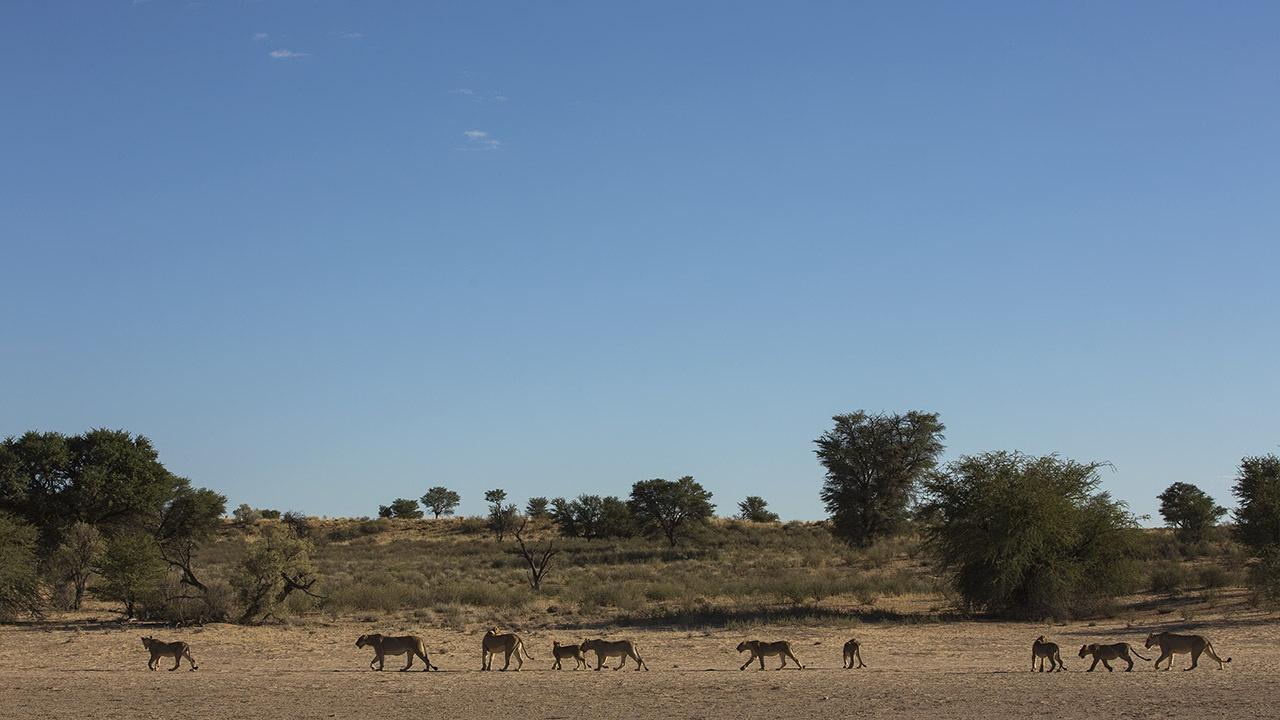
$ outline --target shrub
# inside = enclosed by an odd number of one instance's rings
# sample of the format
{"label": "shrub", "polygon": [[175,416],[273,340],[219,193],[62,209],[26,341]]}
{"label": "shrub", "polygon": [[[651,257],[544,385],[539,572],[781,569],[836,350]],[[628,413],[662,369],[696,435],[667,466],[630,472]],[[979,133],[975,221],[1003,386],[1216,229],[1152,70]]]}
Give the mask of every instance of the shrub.
{"label": "shrub", "polygon": [[767,509],[767,502],[760,496],[749,496],[744,500],[738,503],[739,513],[738,517],[743,520],[762,523],[775,522],[779,520],[778,514]]}
{"label": "shrub", "polygon": [[135,616],[137,603],[145,597],[154,596],[157,589],[164,582],[167,566],[161,557],[159,547],[152,537],[143,533],[125,533],[108,541],[99,569],[103,582],[100,592],[105,598],[124,602],[124,613],[127,619]]}
{"label": "shrub", "polygon": [[241,622],[254,621],[270,613],[295,590],[307,591],[315,580],[310,559],[311,543],[271,526],[259,540],[248,547],[231,581],[243,609]]}
{"label": "shrub", "polygon": [[286,511],[281,519],[284,525],[291,529],[294,534],[297,538],[305,539],[310,537],[311,533],[311,525],[310,521],[304,514],[294,511]]}
{"label": "shrub", "polygon": [[1249,569],[1249,583],[1250,587],[1261,601],[1272,606],[1280,605],[1280,547],[1272,546],[1263,551],[1258,562]]}
{"label": "shrub", "polygon": [[423,517],[423,512],[419,508],[417,500],[402,498],[397,498],[391,502],[390,506],[380,506],[378,514],[380,518],[419,519]]}
{"label": "shrub", "polygon": [[100,532],[93,526],[83,522],[76,522],[67,531],[62,541],[53,554],[50,565],[59,580],[68,583],[72,591],[67,603],[71,609],[80,609],[88,581],[104,550],[104,543]]}
{"label": "shrub", "polygon": [[1198,579],[1201,586],[1208,589],[1218,589],[1231,585],[1233,579],[1231,573],[1224,568],[1216,565],[1210,565],[1200,569],[1198,573]]}
{"label": "shrub", "polygon": [[233,518],[238,525],[245,526],[252,525],[259,521],[263,516],[262,512],[255,509],[246,503],[241,503],[233,512]]}
{"label": "shrub", "polygon": [[0,512],[0,619],[10,619],[23,614],[37,616],[41,614],[42,606],[37,568],[36,546],[37,532],[33,526],[7,513]]}
{"label": "shrub", "polygon": [[998,452],[960,458],[925,484],[934,523],[928,528],[928,542],[960,597],[970,609],[979,609],[1000,615],[1030,618],[1065,617],[1083,610],[1085,601],[1095,597],[1108,598],[1132,585],[1133,567],[1130,559],[1136,522],[1123,503],[1098,490],[1098,463],[1079,463],[1054,456],[1033,457],[1017,453]]}
{"label": "shrub", "polygon": [[1152,592],[1171,595],[1179,593],[1186,583],[1187,575],[1181,563],[1175,562],[1162,562],[1151,571],[1149,577],[1149,585]]}
{"label": "shrub", "polygon": [[279,510],[269,509],[263,509],[259,511],[262,519],[277,520],[281,518],[281,513]]}

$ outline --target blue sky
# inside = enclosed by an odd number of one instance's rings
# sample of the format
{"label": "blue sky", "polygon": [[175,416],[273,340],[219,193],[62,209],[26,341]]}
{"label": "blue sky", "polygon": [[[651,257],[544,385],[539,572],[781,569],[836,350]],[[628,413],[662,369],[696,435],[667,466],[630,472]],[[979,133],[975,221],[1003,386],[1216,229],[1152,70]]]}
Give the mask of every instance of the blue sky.
{"label": "blue sky", "polygon": [[1144,514],[1169,482],[1196,482],[1226,504],[1237,461],[1280,445],[1280,43],[1280,8],[1270,3],[633,3],[29,0],[0,4],[0,434],[119,426],[154,438],[168,467],[243,503],[333,515],[373,514],[380,503],[443,483],[464,494],[463,512],[480,512],[483,489],[505,487],[513,498],[626,492],[634,480],[692,474],[710,488],[725,515],[746,494],[761,494],[786,518],[822,517],[812,442],[839,412],[936,410],[948,426],[947,457],[1002,448],[1113,462],[1103,485]]}

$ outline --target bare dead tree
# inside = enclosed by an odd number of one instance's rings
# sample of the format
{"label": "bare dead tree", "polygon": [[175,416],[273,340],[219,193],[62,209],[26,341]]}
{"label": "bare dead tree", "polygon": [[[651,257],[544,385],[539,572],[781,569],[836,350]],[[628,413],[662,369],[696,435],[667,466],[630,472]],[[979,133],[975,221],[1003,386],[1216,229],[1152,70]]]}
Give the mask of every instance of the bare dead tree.
{"label": "bare dead tree", "polygon": [[559,552],[554,546],[554,539],[549,540],[545,548],[539,547],[529,548],[523,539],[523,532],[528,522],[526,518],[515,531],[514,535],[519,546],[514,552],[524,559],[528,567],[530,585],[534,591],[540,591],[542,581],[549,568],[550,559]]}

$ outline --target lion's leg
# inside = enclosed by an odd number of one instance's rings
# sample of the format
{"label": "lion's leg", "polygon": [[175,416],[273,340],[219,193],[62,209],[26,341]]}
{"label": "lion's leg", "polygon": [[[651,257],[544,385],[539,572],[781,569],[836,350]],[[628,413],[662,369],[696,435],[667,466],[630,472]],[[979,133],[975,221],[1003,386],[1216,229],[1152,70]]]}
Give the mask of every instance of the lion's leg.
{"label": "lion's leg", "polygon": [[615,671],[623,668],[627,662],[628,656],[625,652],[620,657],[620,661],[618,666],[614,667]]}
{"label": "lion's leg", "polygon": [[152,654],[148,661],[148,668],[155,671],[158,658],[158,655]]}
{"label": "lion's leg", "polygon": [[1126,672],[1131,672],[1134,664],[1132,658],[1127,655],[1121,657],[1127,662]]}
{"label": "lion's leg", "polygon": [[755,660],[755,656],[750,656],[746,662],[740,667],[740,670],[745,670],[747,666],[749,666]]}
{"label": "lion's leg", "polygon": [[553,664],[552,670],[557,670],[561,669],[561,660],[557,655]]}
{"label": "lion's leg", "polygon": [[174,653],[174,665],[170,669],[170,671],[175,671],[180,667],[181,657],[181,653]]}
{"label": "lion's leg", "polygon": [[763,671],[765,668],[764,659],[764,655],[757,653],[756,658],[759,663],[759,670]]}
{"label": "lion's leg", "polygon": [[411,651],[406,653],[406,657],[407,661],[405,666],[399,671],[403,672],[410,669],[414,661],[415,657],[415,653]]}
{"label": "lion's leg", "polygon": [[510,663],[511,656],[511,652],[512,648],[508,647],[505,651],[504,658],[504,665],[500,670],[504,671],[508,670]]}
{"label": "lion's leg", "polygon": [[1188,671],[1193,670],[1198,666],[1198,661],[1203,649],[1201,648],[1199,649],[1193,649],[1191,656],[1192,661],[1190,667],[1184,669]]}
{"label": "lion's leg", "polygon": [[196,664],[192,655],[188,649],[184,654],[190,665],[190,670],[194,671],[198,669]]}
{"label": "lion's leg", "polygon": [[1100,660],[1097,656],[1094,656],[1093,661],[1087,672],[1093,672]]}
{"label": "lion's leg", "polygon": [[789,651],[787,651],[786,654],[797,666],[800,669],[804,669],[803,664]]}
{"label": "lion's leg", "polygon": [[603,668],[605,657],[601,652],[597,652],[597,665],[595,669],[596,671],[600,671]]}

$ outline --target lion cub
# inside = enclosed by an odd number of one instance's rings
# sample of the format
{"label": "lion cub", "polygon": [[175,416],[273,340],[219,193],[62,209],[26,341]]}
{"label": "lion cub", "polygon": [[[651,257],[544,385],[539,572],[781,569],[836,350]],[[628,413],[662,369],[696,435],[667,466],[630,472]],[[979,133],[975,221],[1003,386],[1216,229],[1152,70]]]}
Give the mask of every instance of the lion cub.
{"label": "lion cub", "polygon": [[856,659],[857,663],[856,668],[861,668],[865,666],[860,655],[860,643],[855,637],[845,642],[843,650],[844,665],[845,669],[855,669],[854,660]]}
{"label": "lion cub", "polygon": [[1058,644],[1047,641],[1046,637],[1041,635],[1033,642],[1032,653],[1032,672],[1037,670],[1037,658],[1039,662],[1039,671],[1044,672],[1045,659],[1049,660],[1050,672],[1065,670],[1065,666],[1061,658]]}
{"label": "lion cub", "polygon": [[562,669],[562,659],[572,658],[576,660],[575,670],[588,668],[588,664],[583,655],[579,644],[562,645],[557,641],[553,641],[553,650],[554,664],[552,668],[557,670]]}

